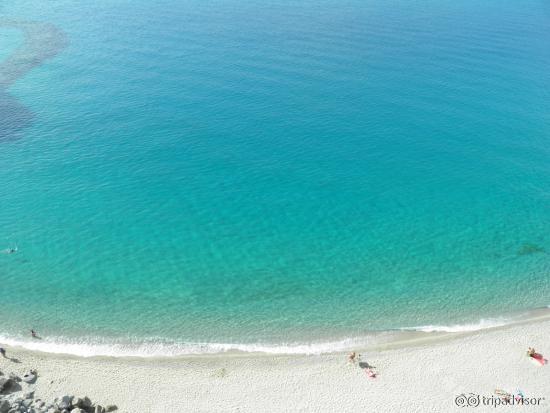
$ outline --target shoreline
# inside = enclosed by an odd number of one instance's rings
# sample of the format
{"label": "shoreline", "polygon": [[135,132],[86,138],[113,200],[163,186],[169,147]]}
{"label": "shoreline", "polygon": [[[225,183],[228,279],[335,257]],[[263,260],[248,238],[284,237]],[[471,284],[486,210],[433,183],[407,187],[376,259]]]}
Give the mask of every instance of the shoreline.
{"label": "shoreline", "polygon": [[[19,364],[0,358],[0,370],[6,374],[11,371],[21,374],[30,369],[37,369],[39,378],[35,398],[50,399],[67,394],[87,396],[103,404],[118,404],[120,412],[146,412],[157,413],[169,411],[215,412],[294,411],[314,412],[337,411],[345,412],[366,411],[458,411],[454,400],[458,395],[472,393],[485,397],[492,397],[496,388],[512,393],[520,390],[528,397],[544,398],[537,406],[524,406],[528,411],[545,412],[550,411],[550,365],[534,365],[524,352],[531,345],[548,358],[550,349],[547,338],[550,333],[550,320],[545,319],[456,335],[450,333],[440,339],[396,348],[367,349],[357,348],[363,361],[375,366],[379,376],[370,380],[359,366],[348,364],[346,352],[336,352],[322,355],[216,354],[150,358],[120,357],[84,357],[36,352],[8,347],[8,356],[18,358]],[[495,406],[479,406],[475,411],[495,411]]]}
{"label": "shoreline", "polygon": [[164,341],[149,340],[129,342],[110,342],[100,338],[95,342],[91,340],[72,340],[46,337],[38,339],[20,339],[0,334],[0,346],[8,346],[26,351],[89,358],[99,357],[118,358],[169,359],[191,357],[211,357],[219,355],[226,357],[245,357],[249,355],[265,356],[288,355],[317,355],[347,352],[357,348],[373,351],[388,349],[397,349],[455,339],[480,332],[504,329],[520,324],[524,325],[546,320],[550,320],[550,307],[540,307],[492,319],[481,319],[476,323],[418,327],[366,332],[363,336],[348,337],[306,342],[283,343],[277,344],[265,343],[172,343],[168,340]]}

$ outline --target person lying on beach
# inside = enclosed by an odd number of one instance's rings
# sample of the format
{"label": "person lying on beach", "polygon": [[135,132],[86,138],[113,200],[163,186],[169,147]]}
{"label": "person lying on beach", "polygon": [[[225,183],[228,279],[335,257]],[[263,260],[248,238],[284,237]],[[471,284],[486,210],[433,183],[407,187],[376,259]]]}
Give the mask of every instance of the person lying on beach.
{"label": "person lying on beach", "polygon": [[355,362],[359,359],[360,355],[359,355],[355,353],[357,352],[353,351],[349,354],[348,359],[348,361],[351,363],[355,364]]}
{"label": "person lying on beach", "polygon": [[528,357],[529,357],[542,365],[544,365],[548,363],[548,360],[544,358],[542,354],[535,352],[537,351],[533,348],[529,347],[528,351],[527,352]]}

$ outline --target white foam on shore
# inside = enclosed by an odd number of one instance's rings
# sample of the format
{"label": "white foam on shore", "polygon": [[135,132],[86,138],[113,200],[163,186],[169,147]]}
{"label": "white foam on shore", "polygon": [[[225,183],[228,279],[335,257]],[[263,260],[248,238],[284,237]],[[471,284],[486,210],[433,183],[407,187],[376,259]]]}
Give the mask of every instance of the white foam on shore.
{"label": "white foam on shore", "polygon": [[253,343],[249,344],[229,343],[173,343],[162,340],[148,339],[141,342],[126,342],[91,339],[73,340],[59,337],[37,340],[28,340],[0,335],[0,343],[8,346],[19,347],[29,350],[49,353],[74,355],[84,357],[106,356],[111,357],[141,357],[145,358],[211,354],[232,352],[278,354],[301,354],[312,355],[342,351],[355,347],[366,345],[365,339],[346,339],[339,341],[311,343],[293,343],[273,344]]}
{"label": "white foam on shore", "polygon": [[498,319],[482,319],[476,323],[472,323],[449,325],[428,325],[399,329],[403,331],[417,331],[429,333],[440,332],[455,333],[466,332],[470,332],[500,327],[511,324],[515,321],[511,319],[500,318]]}
{"label": "white foam on shore", "polygon": [[550,313],[545,307],[540,309],[506,318],[492,318],[482,319],[474,323],[470,323],[446,325],[426,325],[383,331],[371,331],[356,337],[314,342],[293,342],[276,344],[270,343],[215,343],[181,342],[171,341],[161,337],[112,339],[95,337],[72,338],[64,337],[47,337],[43,339],[31,339],[5,334],[0,334],[0,345],[19,347],[33,351],[58,354],[66,354],[84,357],[106,356],[111,357],[139,357],[143,358],[168,357],[191,355],[220,354],[231,352],[299,355],[314,355],[347,351],[392,343],[398,343],[404,337],[400,334],[423,333],[461,333],[472,332],[510,325],[537,319],[543,318],[550,318]]}
{"label": "white foam on shore", "polygon": [[298,355],[314,355],[346,351],[369,346],[389,341],[399,341],[400,335],[414,331],[427,333],[446,332],[452,333],[474,331],[502,326],[508,323],[504,320],[482,320],[478,323],[470,324],[442,326],[434,325],[406,328],[385,332],[379,331],[360,337],[346,338],[339,340],[302,343],[297,342],[276,344],[268,343],[206,343],[190,342],[182,343],[172,342],[160,337],[141,339],[105,339],[90,337],[75,339],[64,337],[49,337],[39,340],[16,337],[5,335],[0,335],[0,343],[33,351],[58,354],[66,354],[84,357],[106,356],[111,357],[140,357],[144,358],[165,357],[172,357],[190,355],[218,354],[231,352]]}

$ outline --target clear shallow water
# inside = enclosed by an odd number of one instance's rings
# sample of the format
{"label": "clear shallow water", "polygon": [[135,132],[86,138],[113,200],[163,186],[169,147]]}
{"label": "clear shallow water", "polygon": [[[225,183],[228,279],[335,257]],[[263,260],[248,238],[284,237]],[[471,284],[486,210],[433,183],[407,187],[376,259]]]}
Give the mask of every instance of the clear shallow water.
{"label": "clear shallow water", "polygon": [[[0,124],[4,125],[0,146],[0,249],[18,245],[18,254],[0,254],[0,337],[18,340],[33,326],[50,341],[154,346],[157,342],[185,350],[188,343],[268,343],[334,342],[372,331],[431,325],[453,325],[550,304],[549,260],[550,242],[550,49],[547,44],[550,9],[543,1],[495,1],[477,2],[342,2],[173,2],[95,2],[92,6],[64,0],[47,7],[33,0],[0,6],[2,21],[39,21],[28,42],[14,27],[0,28],[1,60],[18,53],[42,54],[30,71],[17,60],[3,72],[17,73],[17,82],[0,88]],[[35,43],[54,34],[51,24],[63,32],[67,41],[47,53]]]}

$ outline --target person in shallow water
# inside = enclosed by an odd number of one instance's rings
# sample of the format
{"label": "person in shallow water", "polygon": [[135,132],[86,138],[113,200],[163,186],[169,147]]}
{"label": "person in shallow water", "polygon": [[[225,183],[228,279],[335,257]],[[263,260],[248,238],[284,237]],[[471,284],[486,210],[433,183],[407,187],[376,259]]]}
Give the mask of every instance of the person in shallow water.
{"label": "person in shallow water", "polygon": [[6,357],[6,350],[4,348],[0,347],[0,353],[5,359]]}
{"label": "person in shallow water", "polygon": [[35,330],[31,329],[31,334],[33,338],[37,338],[38,336]]}

